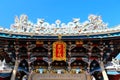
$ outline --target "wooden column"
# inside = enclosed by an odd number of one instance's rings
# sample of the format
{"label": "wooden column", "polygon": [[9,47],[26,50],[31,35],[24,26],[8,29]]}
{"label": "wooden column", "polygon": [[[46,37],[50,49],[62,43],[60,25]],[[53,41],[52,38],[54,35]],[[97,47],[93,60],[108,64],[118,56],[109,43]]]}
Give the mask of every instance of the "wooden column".
{"label": "wooden column", "polygon": [[11,80],[16,80],[15,77],[16,79],[16,75],[20,61],[18,56],[19,52],[18,53],[19,47],[18,43],[14,42],[14,44],[16,52],[15,51],[16,56],[15,65],[12,73]]}
{"label": "wooden column", "polygon": [[30,64],[31,64],[30,60],[31,56],[30,58],[31,50],[31,42],[27,42],[27,49],[28,61],[28,67],[29,73],[31,69]]}
{"label": "wooden column", "polygon": [[105,80],[109,80],[107,74],[105,70],[103,60],[102,62],[103,56],[103,49],[101,49],[101,57],[100,66],[102,71],[103,79]]}
{"label": "wooden column", "polygon": [[4,44],[4,52],[6,52],[7,54],[8,49],[8,45],[9,45],[8,41],[6,41],[1,44]]}
{"label": "wooden column", "polygon": [[89,50],[88,55],[88,67],[87,68],[88,70],[86,74],[87,76],[87,80],[93,80],[91,78],[90,69],[90,65],[91,63],[90,58],[92,53],[90,52],[92,52],[92,48],[87,49]]}
{"label": "wooden column", "polygon": [[68,71],[72,70],[71,69],[71,60],[70,62],[71,58],[71,50],[77,45],[72,45],[72,43],[70,41],[68,44]]}
{"label": "wooden column", "polygon": [[109,80],[107,74],[105,70],[103,61],[101,61],[100,64],[100,66],[102,70],[103,79],[105,80]]}
{"label": "wooden column", "polygon": [[69,42],[67,46],[69,47],[67,47],[68,53],[68,71],[72,70],[71,69],[71,62],[72,64],[71,58],[72,60],[71,54],[71,50],[76,47],[76,44],[72,44],[72,42]]}
{"label": "wooden column", "polygon": [[70,63],[71,56],[71,50],[69,49],[68,55],[69,53],[68,64],[68,71],[72,70],[71,69],[71,61]]}
{"label": "wooden column", "polygon": [[47,47],[48,51],[48,70],[51,71],[51,62],[52,64],[51,59],[51,51],[52,47],[51,49],[52,45],[51,47],[51,42],[48,42],[48,49]]}
{"label": "wooden column", "polygon": [[30,63],[31,65],[31,58],[30,54],[31,56],[31,51],[32,47],[31,44],[32,46],[31,42],[27,42],[26,45],[27,43],[27,47],[28,53],[27,51],[28,59],[28,68],[29,72],[28,76],[28,80],[31,80],[31,74],[32,72],[31,67]]}
{"label": "wooden column", "polygon": [[93,43],[89,41],[85,46],[82,46],[88,50],[88,54],[87,52],[88,56],[88,65],[86,73],[87,77],[87,80],[93,80],[91,79],[90,68],[91,60],[90,59],[92,54],[93,44],[92,46]]}

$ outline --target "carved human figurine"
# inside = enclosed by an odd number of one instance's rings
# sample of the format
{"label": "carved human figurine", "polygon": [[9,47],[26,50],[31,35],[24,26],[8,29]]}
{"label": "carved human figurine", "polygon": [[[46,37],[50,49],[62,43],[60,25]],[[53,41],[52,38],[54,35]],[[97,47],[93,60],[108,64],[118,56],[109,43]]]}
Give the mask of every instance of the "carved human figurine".
{"label": "carved human figurine", "polygon": [[14,20],[15,24],[19,23],[19,21],[18,16],[15,16],[15,22]]}
{"label": "carved human figurine", "polygon": [[15,18],[14,22],[16,22],[10,27],[13,29],[18,29],[20,25],[18,16],[15,16]]}

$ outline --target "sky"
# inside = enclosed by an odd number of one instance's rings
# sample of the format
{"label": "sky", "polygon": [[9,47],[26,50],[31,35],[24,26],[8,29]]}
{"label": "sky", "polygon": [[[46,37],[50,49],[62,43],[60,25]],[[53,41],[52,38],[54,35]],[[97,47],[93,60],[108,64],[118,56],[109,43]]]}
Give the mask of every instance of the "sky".
{"label": "sky", "polygon": [[72,21],[73,18],[80,18],[80,22],[84,22],[84,21],[88,20],[88,16],[91,14],[100,15],[105,23],[108,23],[108,27],[112,27],[116,26],[120,24],[120,0],[0,0],[0,26],[4,27],[5,28],[9,28],[12,23],[13,25],[15,16],[21,16],[19,15],[24,14],[28,15],[28,18],[31,22],[36,23],[37,19],[40,18],[44,18],[46,22],[53,23],[58,19],[61,20],[61,23],[67,23],[71,21]]}

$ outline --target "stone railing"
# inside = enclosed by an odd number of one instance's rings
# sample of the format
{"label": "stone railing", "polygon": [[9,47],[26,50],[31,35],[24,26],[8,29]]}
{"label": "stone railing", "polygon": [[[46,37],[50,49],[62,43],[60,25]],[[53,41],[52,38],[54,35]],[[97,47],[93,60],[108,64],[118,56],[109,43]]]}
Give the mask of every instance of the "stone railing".
{"label": "stone railing", "polygon": [[63,74],[55,74],[51,73],[45,74],[33,73],[31,76],[31,80],[87,80],[87,77],[85,73],[77,74],[69,74],[71,73]]}

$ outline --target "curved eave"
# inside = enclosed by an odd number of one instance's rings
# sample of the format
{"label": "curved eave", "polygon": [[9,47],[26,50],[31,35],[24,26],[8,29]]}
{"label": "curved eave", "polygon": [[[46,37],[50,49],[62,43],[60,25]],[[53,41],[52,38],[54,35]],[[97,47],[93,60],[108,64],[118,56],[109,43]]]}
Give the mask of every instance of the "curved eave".
{"label": "curved eave", "polygon": [[[24,39],[58,39],[58,35],[45,35],[31,34],[33,35],[27,34],[21,34],[23,33],[19,34],[18,33],[16,34],[17,33],[4,32],[0,32],[0,37],[5,38],[11,38]],[[71,35],[62,35],[62,39],[86,39],[91,38],[89,39],[102,38],[109,38],[120,37],[120,32],[111,32],[113,33],[108,33],[98,34],[94,34],[90,33],[89,35],[89,33],[85,34],[79,34],[73,35],[75,34]]]}

